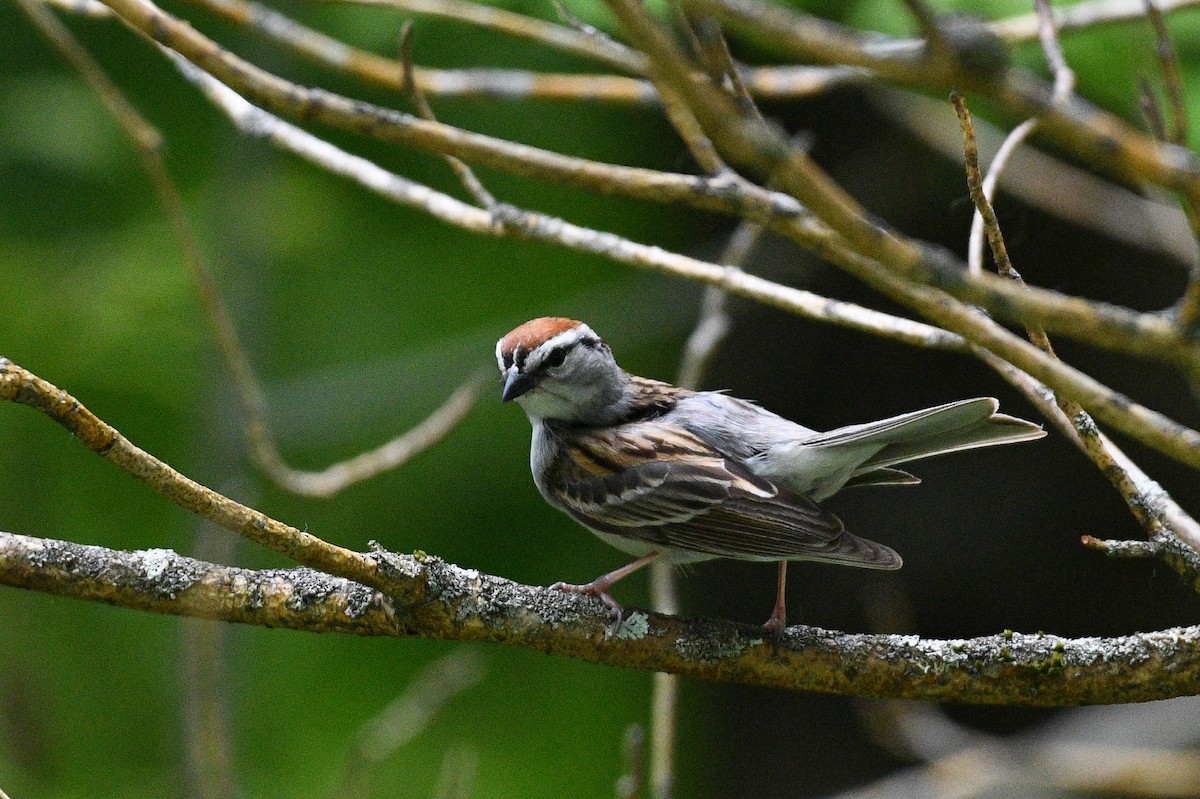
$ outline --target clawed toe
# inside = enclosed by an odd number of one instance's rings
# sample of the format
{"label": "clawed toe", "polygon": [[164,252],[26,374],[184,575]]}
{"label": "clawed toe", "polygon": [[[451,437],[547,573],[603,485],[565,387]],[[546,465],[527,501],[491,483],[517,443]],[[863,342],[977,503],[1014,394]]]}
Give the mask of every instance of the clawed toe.
{"label": "clawed toe", "polygon": [[595,582],[580,585],[558,582],[550,586],[550,589],[581,594],[598,598],[605,604],[618,626],[623,618],[623,607],[606,591],[607,585],[599,585]]}

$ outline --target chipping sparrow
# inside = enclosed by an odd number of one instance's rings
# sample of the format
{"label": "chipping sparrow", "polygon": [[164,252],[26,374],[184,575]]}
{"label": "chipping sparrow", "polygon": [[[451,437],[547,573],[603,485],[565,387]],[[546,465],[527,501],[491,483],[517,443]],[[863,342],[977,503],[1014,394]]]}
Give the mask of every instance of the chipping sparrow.
{"label": "chipping sparrow", "polygon": [[599,597],[619,619],[622,608],[608,592],[613,583],[659,557],[676,564],[719,558],[779,562],[776,602],[766,627],[777,632],[785,626],[784,587],[788,560],[813,560],[875,569],[898,570],[902,558],[890,548],[846,532],[839,519],[816,504],[847,486],[919,483],[918,479],[893,465],[957,450],[1037,439],[1045,434],[1038,425],[996,412],[999,403],[990,397],[963,400],[878,421],[818,433],[745,401],[714,391],[693,391],[629,374],[618,366],[608,346],[583,322],[548,316],[518,326],[497,343],[496,354],[503,381],[503,401],[517,400],[532,423],[531,470],[542,497],[611,544],[638,559],[585,585],[555,584],[555,588]]}

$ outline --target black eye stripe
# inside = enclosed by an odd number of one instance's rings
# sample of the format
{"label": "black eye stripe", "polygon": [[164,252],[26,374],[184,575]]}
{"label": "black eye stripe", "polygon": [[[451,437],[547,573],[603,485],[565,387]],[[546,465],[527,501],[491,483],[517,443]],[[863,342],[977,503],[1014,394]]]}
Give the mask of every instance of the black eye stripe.
{"label": "black eye stripe", "polygon": [[569,347],[563,346],[555,349],[545,358],[541,364],[542,368],[550,368],[559,366],[564,363]]}

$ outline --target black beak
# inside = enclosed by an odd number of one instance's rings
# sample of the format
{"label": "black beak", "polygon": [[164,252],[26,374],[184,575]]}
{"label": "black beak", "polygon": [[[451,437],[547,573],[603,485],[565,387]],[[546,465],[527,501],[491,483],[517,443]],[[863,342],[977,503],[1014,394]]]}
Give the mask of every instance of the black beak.
{"label": "black beak", "polygon": [[514,399],[524,394],[534,387],[534,380],[519,370],[515,364],[504,373],[504,384],[502,392],[502,401],[506,402]]}

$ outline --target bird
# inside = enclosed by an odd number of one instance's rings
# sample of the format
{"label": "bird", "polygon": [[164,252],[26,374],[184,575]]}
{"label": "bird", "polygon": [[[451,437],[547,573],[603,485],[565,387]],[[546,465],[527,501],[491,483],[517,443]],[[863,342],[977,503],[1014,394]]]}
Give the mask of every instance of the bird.
{"label": "bird", "polygon": [[695,391],[631,374],[619,366],[610,348],[586,323],[563,317],[540,317],[523,323],[497,341],[496,357],[502,380],[501,400],[521,405],[532,426],[530,462],[534,483],[544,499],[609,544],[637,559],[586,584],[555,583],[551,588],[600,598],[619,624],[624,610],[609,592],[614,583],[657,559],[677,565],[719,558],[778,563],[775,604],[764,628],[778,634],[786,627],[785,587],[788,561],[814,561],[881,570],[900,569],[903,560],[891,547],[848,533],[840,519],[818,504],[848,486],[913,485],[920,480],[896,465],[944,453],[1042,438],[1046,432],[1037,424],[998,412],[998,400],[988,397],[960,400],[884,419],[821,432],[799,425],[751,402],[717,391]]}

